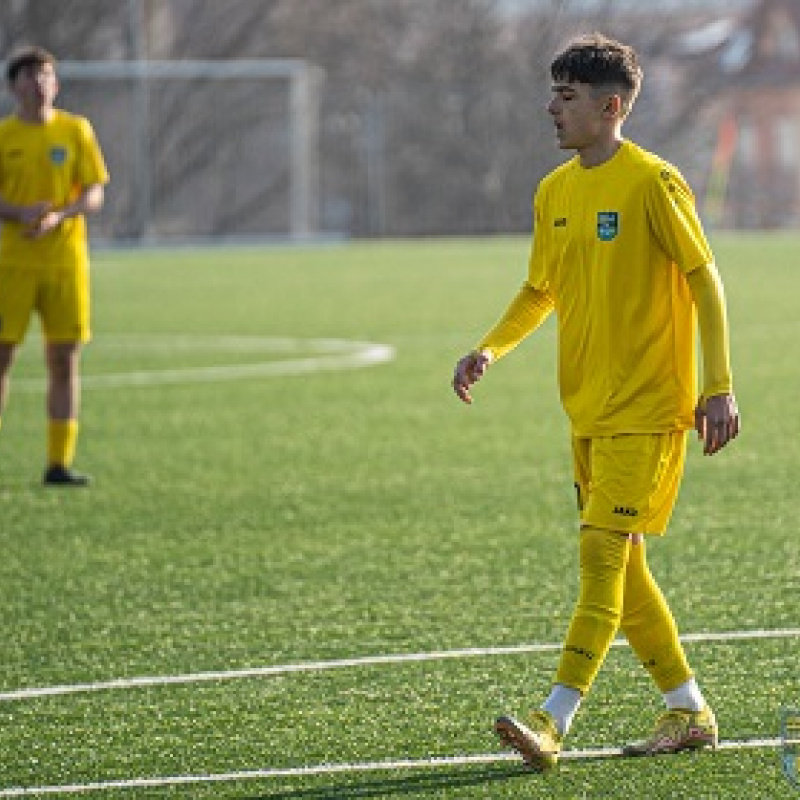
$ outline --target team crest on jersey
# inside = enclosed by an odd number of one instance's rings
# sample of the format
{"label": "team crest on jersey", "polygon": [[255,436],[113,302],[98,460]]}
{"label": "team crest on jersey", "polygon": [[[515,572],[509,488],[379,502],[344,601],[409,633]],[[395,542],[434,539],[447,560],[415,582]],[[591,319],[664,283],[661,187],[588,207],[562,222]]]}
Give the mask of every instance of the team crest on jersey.
{"label": "team crest on jersey", "polygon": [[602,241],[610,241],[614,239],[619,231],[619,213],[615,211],[600,211],[597,215],[597,232],[598,238]]}
{"label": "team crest on jersey", "polygon": [[65,163],[67,158],[67,149],[62,146],[54,146],[50,148],[50,159],[53,164],[57,165],[61,165]]}

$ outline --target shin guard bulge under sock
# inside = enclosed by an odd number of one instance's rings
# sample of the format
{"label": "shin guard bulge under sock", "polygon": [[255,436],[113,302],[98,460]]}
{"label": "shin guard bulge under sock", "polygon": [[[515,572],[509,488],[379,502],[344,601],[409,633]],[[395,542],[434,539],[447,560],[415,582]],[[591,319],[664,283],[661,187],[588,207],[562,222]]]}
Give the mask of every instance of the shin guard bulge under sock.
{"label": "shin guard bulge under sock", "polygon": [[567,633],[556,677],[558,683],[586,693],[591,685],[618,630],[622,615],[626,568],[631,545],[630,539],[620,532],[584,526],[580,535],[580,584],[578,601]]}

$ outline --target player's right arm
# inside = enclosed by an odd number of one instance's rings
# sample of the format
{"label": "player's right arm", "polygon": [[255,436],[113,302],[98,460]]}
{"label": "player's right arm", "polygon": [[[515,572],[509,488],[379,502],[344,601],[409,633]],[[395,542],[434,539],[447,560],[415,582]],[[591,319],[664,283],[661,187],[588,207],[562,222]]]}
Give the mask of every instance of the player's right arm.
{"label": "player's right arm", "polygon": [[[45,201],[29,205],[19,205],[10,202],[0,193],[0,222],[11,222],[19,224],[25,227],[34,225],[51,209],[52,203]],[[2,170],[0,168],[0,187],[3,183]]]}
{"label": "player's right arm", "polygon": [[452,385],[457,397],[467,404],[472,404],[472,397],[469,391],[470,387],[482,377],[491,361],[491,353],[474,350],[463,357],[456,364]]}
{"label": "player's right arm", "polygon": [[553,309],[554,303],[549,294],[526,282],[499,321],[482,340],[478,347],[459,360],[454,371],[453,388],[457,396],[464,402],[469,404],[473,401],[468,389],[482,377],[490,363],[506,355],[543,322]]}
{"label": "player's right arm", "polygon": [[534,199],[535,230],[528,265],[528,278],[497,323],[483,338],[476,348],[457,362],[452,385],[457,396],[465,403],[473,402],[468,389],[483,377],[488,366],[508,353],[544,322],[555,307],[555,301],[549,290],[546,274],[546,267],[552,256],[552,248],[549,243],[548,226],[542,223],[544,216],[543,209],[547,204],[546,193],[541,184]]}
{"label": "player's right arm", "polygon": [[41,202],[29,205],[16,205],[8,202],[4,198],[0,197],[0,220],[7,222],[14,222],[27,227],[35,225],[46,215],[53,205],[49,202]]}

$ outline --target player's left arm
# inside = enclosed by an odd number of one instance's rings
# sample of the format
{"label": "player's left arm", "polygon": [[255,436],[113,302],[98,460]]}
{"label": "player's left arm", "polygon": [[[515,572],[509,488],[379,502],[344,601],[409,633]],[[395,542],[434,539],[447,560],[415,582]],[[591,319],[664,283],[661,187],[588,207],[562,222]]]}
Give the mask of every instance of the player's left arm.
{"label": "player's left arm", "polygon": [[713,455],[739,434],[740,418],[733,390],[730,363],[729,332],[722,281],[714,262],[709,262],[685,275],[695,304],[701,340],[703,360],[703,390],[695,412],[695,426],[699,437],[704,443],[704,454]]}
{"label": "player's left arm", "polygon": [[661,246],[675,264],[682,265],[696,308],[703,355],[703,390],[695,411],[695,426],[708,456],[716,453],[740,432],[740,419],[733,391],[730,364],[728,327],[723,286],[696,210],[692,190],[679,171],[665,163],[652,177],[645,200],[648,216],[654,233]]}
{"label": "player's left arm", "polygon": [[80,188],[74,199],[60,206],[53,206],[33,225],[28,228],[27,235],[32,238],[38,238],[50,232],[70,218],[97,212],[102,209],[105,195],[104,185],[109,181],[109,175],[102,153],[91,123],[86,118],[77,118],[75,126],[75,145],[78,153],[73,183]]}

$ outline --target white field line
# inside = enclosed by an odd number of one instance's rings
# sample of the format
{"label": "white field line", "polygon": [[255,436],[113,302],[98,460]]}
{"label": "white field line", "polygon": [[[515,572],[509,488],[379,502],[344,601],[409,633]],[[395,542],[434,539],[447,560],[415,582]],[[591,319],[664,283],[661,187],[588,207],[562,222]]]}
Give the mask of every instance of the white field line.
{"label": "white field line", "polygon": [[[216,671],[171,675],[120,678],[97,682],[25,688],[0,693],[0,701],[17,701],[48,696],[170,685],[266,677],[304,672],[316,672],[336,669],[466,658],[557,651],[562,648],[562,643],[533,643],[517,645],[460,649],[422,653],[391,654],[267,666],[221,671]],[[721,642],[800,638],[800,629],[774,629],[684,634],[680,639],[685,642]],[[627,640],[617,639],[611,645],[616,647],[627,646]]]}
{"label": "white field line", "polygon": [[[519,757],[512,753],[493,753],[420,759],[404,759],[357,763],[324,764],[281,768],[269,768],[221,773],[135,778],[85,783],[0,789],[0,798],[84,793],[120,789],[149,788],[260,779],[289,778],[352,773],[425,769],[519,761]],[[251,677],[340,668],[470,657],[552,651],[560,649],[561,643],[540,643],[516,646],[476,648],[426,653],[389,655],[294,664],[252,669],[169,676],[122,679],[100,683],[25,689],[0,695],[1,700],[17,700],[48,695],[170,684]],[[800,629],[779,629],[688,634],[681,638],[686,642],[726,642],[800,637]],[[723,740],[717,747],[722,750],[734,750],[781,747],[782,739]],[[622,754],[618,747],[563,751],[562,758],[579,760],[618,757]],[[624,640],[615,640],[612,646],[623,646],[627,644]]]}
{"label": "white field line", "polygon": [[[299,353],[303,356],[298,358],[272,358],[262,362],[164,369],[138,370],[126,372],[98,374],[85,373],[82,377],[82,387],[86,389],[100,389],[217,382],[263,377],[293,376],[321,372],[362,368],[390,361],[395,357],[394,347],[382,344],[331,339],[310,340],[234,337],[204,338],[174,337],[166,336],[162,345],[156,350],[178,354],[182,351],[220,351],[230,353],[262,352],[273,354]],[[14,380],[14,390],[27,393],[45,391],[45,378],[24,379]],[[131,345],[124,348],[129,351],[153,351],[152,342],[148,348],[146,337],[131,337]]]}
{"label": "white field line", "polygon": [[[80,784],[42,786],[36,787],[14,787],[0,790],[0,798],[21,797],[35,795],[50,795],[123,789],[164,787],[181,785],[226,782],[259,779],[290,778],[351,773],[426,769],[506,762],[519,762],[519,756],[513,753],[494,753],[419,759],[405,759],[355,763],[324,764],[290,768],[269,768],[223,773],[124,779]],[[617,757],[623,755],[620,748],[597,748],[581,750],[565,750],[560,757],[564,759],[584,760]],[[781,747],[781,739],[752,739],[748,740],[719,742],[718,749],[733,750]]]}

